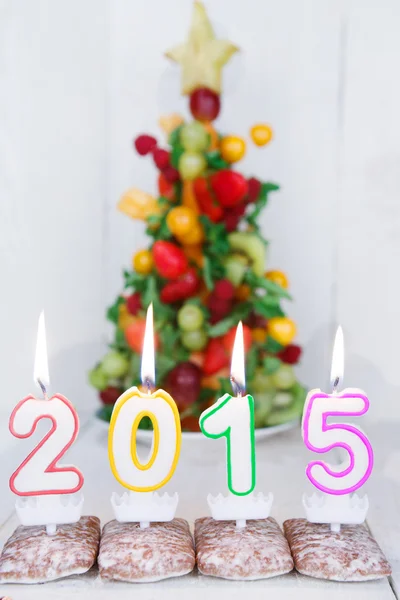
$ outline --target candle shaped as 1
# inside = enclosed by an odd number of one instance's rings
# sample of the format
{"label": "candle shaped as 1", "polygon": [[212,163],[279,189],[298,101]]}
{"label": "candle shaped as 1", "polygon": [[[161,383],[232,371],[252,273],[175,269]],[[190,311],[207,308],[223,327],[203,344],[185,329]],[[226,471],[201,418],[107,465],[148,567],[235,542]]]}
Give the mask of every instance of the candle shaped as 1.
{"label": "candle shaped as 1", "polygon": [[199,423],[201,430],[205,436],[214,439],[224,437],[226,441],[227,463],[227,481],[229,492],[228,497],[224,498],[221,494],[216,497],[209,495],[207,500],[213,517],[218,520],[236,520],[238,526],[243,526],[248,519],[268,518],[271,509],[273,498],[271,493],[266,497],[262,494],[253,495],[256,484],[256,459],[254,409],[254,400],[252,396],[245,393],[245,359],[242,322],[237,327],[231,362],[231,381],[235,395],[225,394],[216,403],[201,414]]}
{"label": "candle shaped as 1", "polygon": [[[145,391],[143,392],[135,386],[125,391],[118,399],[114,407],[110,423],[108,446],[110,466],[115,478],[128,492],[120,496],[114,493],[111,499],[116,519],[122,522],[139,522],[143,528],[151,522],[169,521],[174,518],[178,502],[178,495],[169,496],[165,493],[162,497],[155,493],[169,481],[174,473],[179,459],[181,443],[181,429],[179,413],[173,398],[165,391],[161,389],[155,390],[155,365],[153,319],[153,307],[150,303],[147,314],[142,356],[141,379]],[[149,417],[153,427],[153,442],[147,462],[141,462],[137,454],[136,435],[140,422],[145,417]]]}
{"label": "candle shaped as 1", "polygon": [[368,508],[367,496],[360,498],[354,493],[364,485],[370,476],[373,468],[373,449],[366,435],[358,426],[342,422],[343,417],[358,417],[366,414],[369,408],[369,401],[363,390],[348,388],[339,393],[337,389],[343,376],[344,366],[344,346],[342,330],[339,326],[335,339],[332,361],[331,377],[333,388],[332,394],[326,394],[317,389],[310,391],[305,402],[302,423],[303,440],[308,449],[319,454],[323,454],[333,450],[339,450],[347,455],[339,464],[329,464],[321,460],[313,460],[306,466],[306,474],[309,480],[321,494],[308,497],[303,495],[303,502],[308,520],[317,523],[330,523],[333,531],[339,530],[341,524],[358,524],[364,522]]}
{"label": "candle shaped as 1", "polygon": [[10,488],[18,497],[16,504],[16,511],[22,525],[46,525],[48,534],[54,534],[57,525],[77,522],[80,518],[83,505],[83,496],[80,491],[84,482],[82,473],[74,466],[60,466],[58,463],[74,442],[79,432],[79,419],[75,409],[68,399],[60,394],[55,394],[49,398],[46,389],[49,384],[49,378],[44,313],[42,312],[39,319],[34,372],[34,379],[41,391],[42,398],[37,398],[31,394],[17,404],[10,417],[9,428],[13,436],[22,439],[32,437],[40,420],[47,419],[51,422],[51,428],[10,477]]}

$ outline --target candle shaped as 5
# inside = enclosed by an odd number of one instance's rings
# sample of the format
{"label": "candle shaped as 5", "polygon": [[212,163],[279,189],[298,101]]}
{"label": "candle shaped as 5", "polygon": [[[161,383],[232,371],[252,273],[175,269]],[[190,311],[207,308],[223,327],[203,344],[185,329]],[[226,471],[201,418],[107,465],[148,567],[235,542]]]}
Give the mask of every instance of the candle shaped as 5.
{"label": "candle shaped as 5", "polygon": [[245,496],[251,494],[256,484],[255,432],[254,417],[254,398],[250,395],[244,395],[245,387],[245,361],[242,323],[240,322],[237,328],[231,363],[231,381],[236,395],[225,394],[212,406],[203,412],[200,417],[200,427],[204,435],[210,438],[226,437],[227,453],[227,472],[228,488],[231,493],[237,496]]}
{"label": "candle shaped as 5", "polygon": [[[28,396],[17,404],[10,417],[9,428],[12,435],[20,439],[28,438],[33,435],[39,422],[44,418],[52,423],[49,430],[11,476],[9,485],[11,490],[21,498],[16,505],[18,515],[23,525],[49,525],[54,532],[54,525],[65,523],[72,523],[79,520],[83,502],[83,496],[75,493],[82,488],[84,480],[81,472],[74,466],[60,466],[58,463],[77,438],[79,427],[79,419],[75,409],[68,399],[58,393],[48,398],[46,388],[49,382],[44,314],[42,311],[39,320],[34,372],[34,379],[42,391],[43,398],[39,399],[32,395]],[[71,495],[67,501],[60,502],[60,495]],[[33,501],[25,502],[23,497],[34,497]]]}
{"label": "candle shaped as 5", "polygon": [[356,417],[366,414],[369,408],[369,401],[364,392],[358,389],[346,389],[340,393],[335,392],[343,373],[344,351],[342,328],[338,328],[335,340],[332,362],[332,368],[331,377],[334,390],[332,394],[326,394],[318,390],[313,390],[308,394],[303,412],[302,429],[304,442],[308,449],[314,452],[322,454],[338,448],[345,450],[347,454],[346,458],[340,465],[331,465],[319,460],[312,461],[307,465],[306,472],[308,478],[315,487],[323,493],[337,496],[351,494],[365,484],[371,474],[373,466],[373,449],[365,433],[358,427],[352,424],[333,421],[347,416]]}
{"label": "candle shaped as 5", "polygon": [[[133,492],[153,492],[165,485],[171,478],[176,468],[180,453],[181,439],[181,429],[179,413],[173,398],[165,391],[160,389],[153,391],[155,383],[153,316],[153,308],[150,304],[147,314],[142,359],[141,377],[143,385],[149,391],[145,394],[136,387],[130,388],[121,395],[115,404],[110,423],[108,447],[110,466],[115,477],[121,485]],[[153,427],[153,443],[149,458],[146,462],[141,462],[137,456],[136,435],[140,422],[145,416],[151,420]],[[156,515],[150,520],[157,520]]]}

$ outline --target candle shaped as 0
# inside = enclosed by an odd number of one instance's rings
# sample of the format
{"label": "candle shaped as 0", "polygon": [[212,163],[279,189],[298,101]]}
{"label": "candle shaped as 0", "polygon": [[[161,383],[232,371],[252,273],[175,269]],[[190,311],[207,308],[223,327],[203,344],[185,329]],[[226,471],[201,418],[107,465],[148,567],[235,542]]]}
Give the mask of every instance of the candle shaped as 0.
{"label": "candle shaped as 0", "polygon": [[228,488],[231,493],[237,496],[247,496],[255,489],[256,480],[255,439],[254,410],[254,398],[249,395],[243,395],[245,388],[243,329],[241,321],[237,329],[232,356],[231,369],[231,376],[232,384],[236,392],[236,396],[226,394],[222,397],[211,407],[201,414],[199,423],[204,436],[215,439],[225,437],[227,448],[227,472]]}
{"label": "candle shaped as 0", "polygon": [[[152,492],[164,486],[171,478],[176,468],[180,453],[181,439],[181,430],[179,413],[173,398],[165,391],[160,389],[150,392],[155,380],[153,318],[153,309],[151,304],[147,313],[145,334],[143,348],[141,376],[144,387],[148,387],[148,393],[142,392],[136,387],[132,387],[122,394],[115,404],[110,423],[108,447],[110,465],[115,478],[126,488],[134,492]],[[148,417],[152,421],[153,431],[153,444],[149,459],[144,463],[140,462],[137,454],[136,441],[136,435],[139,424],[144,417]]]}
{"label": "candle shaped as 0", "polygon": [[345,389],[341,394],[336,393],[336,388],[342,376],[343,366],[343,336],[340,327],[335,340],[332,364],[332,373],[331,377],[335,392],[331,395],[323,393],[319,390],[313,390],[308,394],[303,413],[302,429],[304,442],[308,449],[317,453],[326,453],[333,449],[342,448],[347,452],[346,460],[339,465],[331,465],[319,460],[312,461],[307,465],[306,472],[308,478],[317,489],[327,494],[338,495],[344,495],[352,493],[365,484],[371,474],[373,466],[373,449],[366,435],[360,428],[348,423],[333,422],[333,419],[349,416],[354,417],[365,415],[369,408],[369,401],[366,395],[359,389]]}

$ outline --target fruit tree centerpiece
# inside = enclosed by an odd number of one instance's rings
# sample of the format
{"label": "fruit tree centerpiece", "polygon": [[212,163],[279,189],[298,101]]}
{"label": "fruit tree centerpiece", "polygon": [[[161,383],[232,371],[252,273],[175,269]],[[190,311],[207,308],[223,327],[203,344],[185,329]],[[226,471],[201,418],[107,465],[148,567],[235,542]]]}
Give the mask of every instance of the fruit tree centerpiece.
{"label": "fruit tree centerpiece", "polygon": [[[134,146],[139,155],[152,159],[158,172],[158,192],[155,196],[132,187],[120,198],[119,209],[132,218],[145,221],[150,242],[148,248],[134,252],[131,269],[124,271],[124,290],[108,310],[107,317],[115,325],[115,335],[108,352],[90,373],[90,382],[99,391],[103,406],[100,416],[109,420],[115,400],[128,387],[140,384],[139,377],[146,308],[151,301],[154,305],[157,357],[157,380],[174,398],[180,411],[183,430],[198,431],[198,415],[226,391],[230,391],[229,363],[237,322],[243,319],[247,362],[247,389],[255,398],[256,427],[266,427],[291,421],[301,415],[306,389],[297,381],[293,368],[300,358],[301,348],[293,343],[296,333],[295,323],[285,315],[280,302],[289,297],[287,276],[282,272],[265,268],[266,242],[259,228],[259,216],[278,185],[242,175],[236,166],[246,151],[246,140],[236,135],[219,133],[213,124],[221,109],[221,72],[223,66],[238,49],[228,41],[216,39],[203,5],[195,1],[192,25],[187,41],[166,53],[169,58],[180,64],[182,71],[182,93],[188,96],[192,119],[186,121],[176,114],[160,118],[160,126],[167,135],[168,144],[160,144],[153,136],[142,134],[135,139]],[[272,139],[272,131],[268,125],[259,124],[250,128],[251,141],[261,147]],[[152,425],[143,418],[140,427],[147,428]]]}

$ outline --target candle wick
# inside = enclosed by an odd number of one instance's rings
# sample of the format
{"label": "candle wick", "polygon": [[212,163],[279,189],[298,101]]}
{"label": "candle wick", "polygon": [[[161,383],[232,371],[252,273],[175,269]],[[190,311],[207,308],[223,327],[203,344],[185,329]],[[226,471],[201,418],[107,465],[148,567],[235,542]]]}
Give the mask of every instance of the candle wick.
{"label": "candle wick", "polygon": [[336,376],[333,382],[333,384],[332,393],[335,394],[337,393],[337,389],[339,384],[340,379],[339,376]]}
{"label": "candle wick", "polygon": [[150,396],[154,388],[154,385],[150,378],[151,377],[146,377],[143,383],[146,388],[147,386],[147,394]]}
{"label": "candle wick", "polygon": [[239,397],[243,397],[244,393],[244,390],[240,384],[238,383],[233,375],[231,375],[230,379],[231,383],[235,396]]}
{"label": "candle wick", "polygon": [[44,384],[39,377],[38,379],[37,377],[37,382],[41,389],[43,396],[45,400],[48,400],[48,397],[46,388]]}

